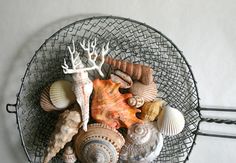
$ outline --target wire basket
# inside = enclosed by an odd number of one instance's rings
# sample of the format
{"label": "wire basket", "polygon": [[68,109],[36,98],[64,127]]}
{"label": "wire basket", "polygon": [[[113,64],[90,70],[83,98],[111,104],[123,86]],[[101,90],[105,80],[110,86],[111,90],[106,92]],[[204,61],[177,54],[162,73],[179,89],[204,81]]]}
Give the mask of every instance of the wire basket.
{"label": "wire basket", "polygon": [[[49,138],[55,126],[58,117],[58,113],[45,113],[41,108],[39,104],[39,95],[44,87],[55,80],[68,78],[63,73],[61,66],[63,63],[63,59],[69,57],[67,46],[71,45],[73,39],[77,45],[81,40],[92,40],[96,37],[98,46],[110,41],[110,52],[108,55],[115,58],[150,66],[154,71],[154,80],[158,87],[158,91],[161,92],[161,97],[171,106],[181,110],[185,118],[186,122],[184,130],[178,135],[171,137],[165,137],[163,148],[160,154],[154,162],[185,162],[188,158],[194,143],[200,119],[199,104],[199,99],[196,84],[191,70],[186,60],[179,49],[175,46],[173,42],[157,30],[145,24],[133,20],[117,17],[106,16],[102,17],[95,17],[89,18],[75,22],[61,29],[44,42],[42,46],[35,53],[28,65],[18,94],[16,104],[8,104],[7,107],[12,106],[16,107],[16,111],[11,111],[7,108],[9,112],[16,113],[18,125],[23,147],[30,162],[42,162]],[[51,162],[62,162],[61,152]],[[107,75],[110,73],[110,66],[102,71]],[[97,76],[95,71],[89,74],[92,79]]]}

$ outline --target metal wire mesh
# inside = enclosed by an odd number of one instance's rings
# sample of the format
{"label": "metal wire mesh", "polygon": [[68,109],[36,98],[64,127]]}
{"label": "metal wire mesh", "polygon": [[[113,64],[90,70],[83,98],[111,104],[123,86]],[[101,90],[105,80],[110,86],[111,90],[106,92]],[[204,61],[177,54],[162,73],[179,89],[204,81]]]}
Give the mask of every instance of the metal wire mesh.
{"label": "metal wire mesh", "polygon": [[[39,96],[43,88],[50,83],[58,79],[68,78],[63,73],[61,66],[63,63],[63,58],[69,58],[67,46],[71,45],[71,41],[74,40],[77,48],[80,41],[97,38],[98,47],[105,43],[110,42],[110,51],[109,56],[120,59],[151,66],[154,70],[154,79],[158,86],[158,91],[162,93],[162,98],[168,102],[171,106],[181,110],[184,115],[186,122],[184,130],[179,134],[173,137],[165,137],[164,141],[164,145],[161,153],[154,162],[183,162],[187,159],[195,140],[195,132],[198,128],[198,124],[200,117],[198,110],[199,104],[198,94],[192,73],[184,57],[175,45],[161,33],[147,25],[128,19],[108,16],[110,17],[95,17],[75,22],[61,29],[50,37],[37,51],[28,65],[25,75],[22,81],[22,85],[17,98],[17,117],[20,133],[22,138],[22,142],[28,157],[31,162],[42,162],[43,156],[48,143],[49,138],[54,128],[58,116],[57,113],[46,113],[40,108],[39,101]],[[51,162],[62,162],[60,152]],[[90,78],[96,78],[96,71],[90,73]],[[109,74],[110,68],[103,68],[104,73]]]}

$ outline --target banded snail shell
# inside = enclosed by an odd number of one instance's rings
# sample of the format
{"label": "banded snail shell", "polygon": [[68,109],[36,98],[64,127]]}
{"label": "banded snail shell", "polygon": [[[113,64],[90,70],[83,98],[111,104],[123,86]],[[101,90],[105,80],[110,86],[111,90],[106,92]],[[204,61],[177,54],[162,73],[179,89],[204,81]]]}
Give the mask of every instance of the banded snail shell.
{"label": "banded snail shell", "polygon": [[127,101],[130,106],[134,106],[134,107],[138,108],[142,106],[143,106],[144,102],[144,99],[142,97],[138,96],[134,96],[130,98],[129,97],[128,101]]}
{"label": "banded snail shell", "polygon": [[185,120],[183,114],[178,110],[169,106],[168,106],[162,110],[158,118],[157,123],[158,128],[161,133],[167,136],[173,136],[179,134],[183,129],[185,124]]}
{"label": "banded snail shell", "polygon": [[100,162],[105,163],[113,163],[117,162],[120,149],[124,145],[125,141],[122,135],[116,130],[104,124],[98,123],[94,123],[96,124],[92,124],[88,125],[88,129],[87,132],[80,130],[75,139],[74,145],[75,147],[75,152],[80,161],[87,163],[96,163]]}

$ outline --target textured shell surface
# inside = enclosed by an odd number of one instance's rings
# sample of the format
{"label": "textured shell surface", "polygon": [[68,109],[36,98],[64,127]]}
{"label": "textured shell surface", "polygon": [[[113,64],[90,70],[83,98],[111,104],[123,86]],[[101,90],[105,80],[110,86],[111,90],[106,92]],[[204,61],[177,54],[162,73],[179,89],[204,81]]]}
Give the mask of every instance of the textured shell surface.
{"label": "textured shell surface", "polygon": [[121,149],[125,142],[125,141],[122,135],[115,129],[108,126],[104,124],[98,123],[94,123],[96,124],[92,124],[88,125],[88,129],[86,133],[84,130],[79,130],[79,132],[76,136],[74,142],[75,152],[80,161],[87,163],[113,163],[117,162],[120,149]]}
{"label": "textured shell surface", "polygon": [[75,163],[77,159],[74,152],[73,148],[70,146],[66,146],[64,150],[63,157],[63,161],[66,163]]}
{"label": "textured shell surface", "polygon": [[42,92],[40,96],[40,105],[43,110],[48,112],[53,111],[58,109],[52,104],[52,103],[50,99],[49,92],[50,88],[50,84],[49,86],[45,87]]}
{"label": "textured shell surface", "polygon": [[137,108],[142,107],[144,104],[144,99],[142,97],[138,96],[134,96],[130,98],[129,97],[128,101],[127,101],[130,106],[133,106]]}
{"label": "textured shell surface", "polygon": [[157,96],[157,87],[155,83],[153,81],[151,84],[147,85],[140,83],[142,82],[135,81],[132,86],[131,86],[129,90],[133,95],[143,97],[145,102],[149,102],[154,100]]}
{"label": "textured shell surface", "polygon": [[157,125],[160,132],[164,135],[168,136],[172,136],[176,135],[182,131],[184,127],[185,123],[185,120],[183,115],[180,111],[175,108],[173,108],[169,106],[168,106],[164,108],[163,108],[159,116],[158,115]]}
{"label": "textured shell surface", "polygon": [[119,70],[115,70],[113,75],[112,73],[111,76],[111,80],[116,83],[120,83],[120,88],[124,88],[125,89],[130,88],[132,86],[133,82],[130,76],[127,74]]}
{"label": "textured shell surface", "polygon": [[51,85],[49,93],[50,97],[50,99],[52,103],[55,107],[59,109],[63,109],[67,108],[70,104],[74,103],[76,100],[75,96],[72,90],[72,83],[70,81],[64,80],[59,80],[57,81],[56,81]]}
{"label": "textured shell surface", "polygon": [[138,123],[142,123],[142,120],[141,120],[136,117],[136,113],[141,111],[140,110],[127,104],[127,99],[133,96],[130,93],[122,94],[119,91],[119,86],[121,85],[110,80],[101,80],[97,79],[93,81],[94,85],[94,92],[92,102],[92,106],[91,110],[92,112],[92,116],[97,122],[104,123],[112,127],[117,129],[121,127],[125,127],[128,128],[133,124]]}
{"label": "textured shell surface", "polygon": [[165,101],[160,99],[158,99],[156,100],[151,102],[147,102],[142,106],[141,111],[141,119],[149,121],[154,121],[157,117],[164,106],[165,105]]}
{"label": "textured shell surface", "polygon": [[120,154],[119,162],[130,162],[135,163],[139,162],[144,163],[153,161],[159,154],[162,148],[163,144],[163,139],[162,135],[157,129],[152,122],[146,122],[143,124],[136,124],[132,126],[128,129],[128,132],[125,139],[126,140],[125,144],[122,148]]}
{"label": "textured shell surface", "polygon": [[61,149],[63,149],[66,144],[67,143],[71,141],[73,136],[77,134],[80,127],[82,125],[81,120],[81,114],[79,110],[80,108],[76,103],[74,106],[70,106],[72,107],[68,110],[65,110],[64,112],[60,114],[59,119],[57,123],[54,131],[52,134],[51,138],[50,138],[46,154],[44,158],[44,163],[48,163]]}

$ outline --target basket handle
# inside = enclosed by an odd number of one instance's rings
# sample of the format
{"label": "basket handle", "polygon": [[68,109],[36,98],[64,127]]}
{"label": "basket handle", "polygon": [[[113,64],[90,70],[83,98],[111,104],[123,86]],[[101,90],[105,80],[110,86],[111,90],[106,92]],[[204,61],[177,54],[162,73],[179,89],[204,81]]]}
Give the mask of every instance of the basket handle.
{"label": "basket handle", "polygon": [[[12,113],[16,114],[16,108],[17,104],[7,104],[6,106],[6,110],[8,113]],[[14,110],[11,110],[10,107],[14,107]]]}
{"label": "basket handle", "polygon": [[[211,123],[215,123],[229,125],[236,125],[236,120],[225,119],[211,118],[201,118],[200,122],[198,123],[204,122]],[[214,137],[225,138],[236,139],[236,135],[219,134],[210,133],[198,131],[195,133],[198,135]],[[220,109],[214,108],[199,108],[200,111],[205,111],[222,112],[236,112],[236,109],[222,109],[218,108]]]}

